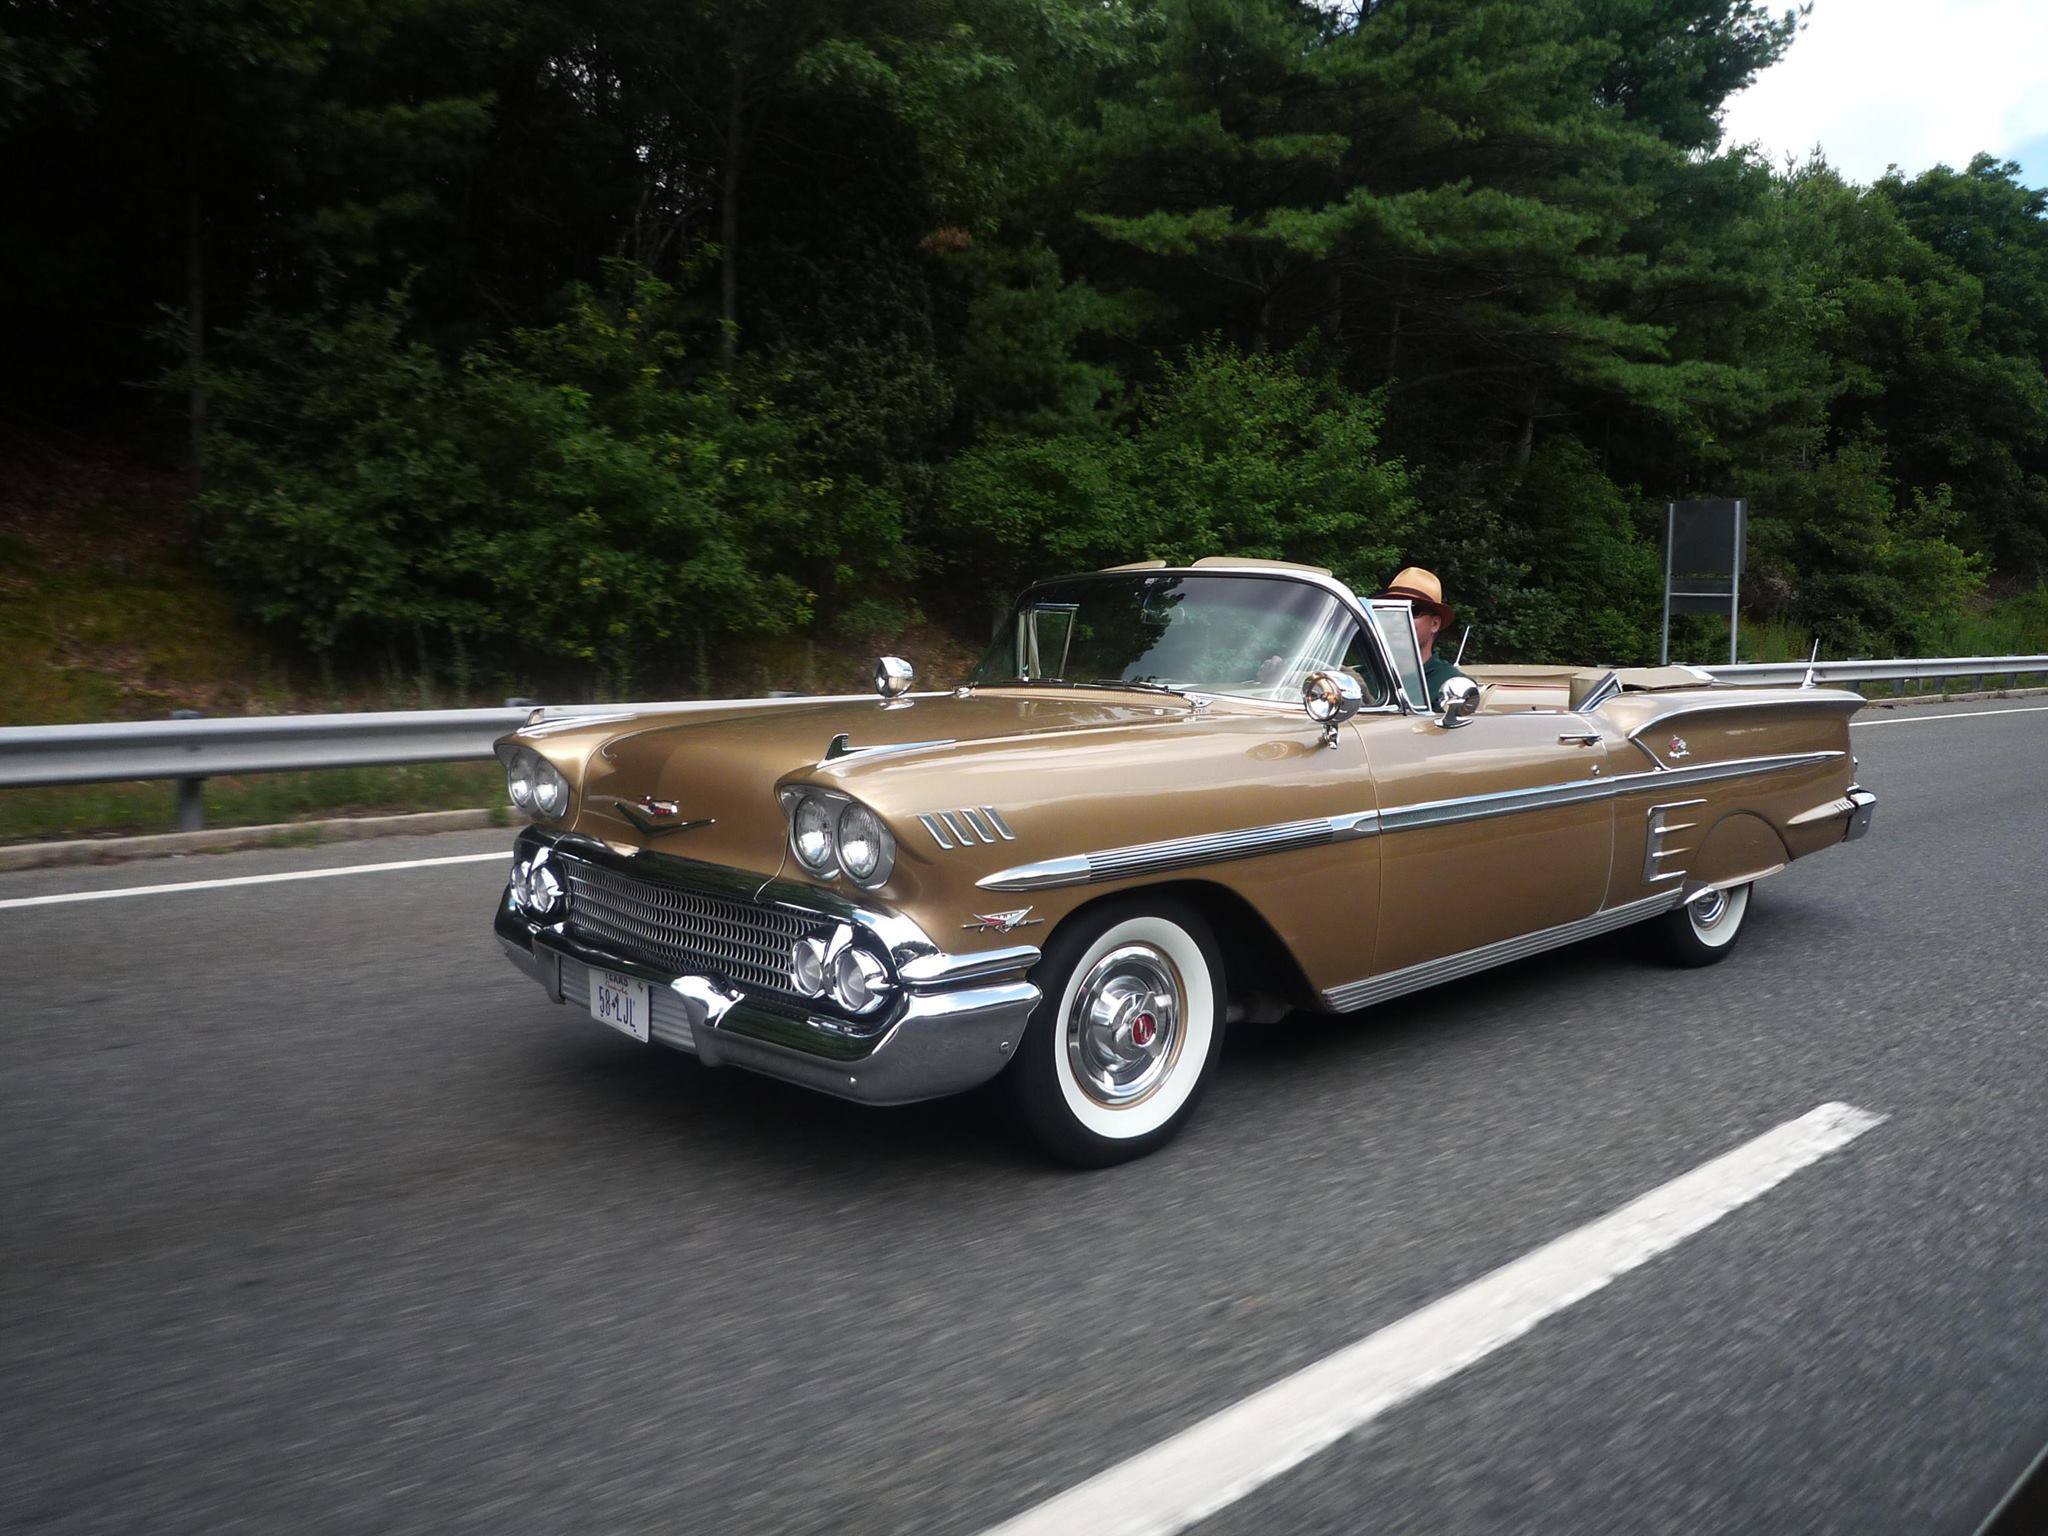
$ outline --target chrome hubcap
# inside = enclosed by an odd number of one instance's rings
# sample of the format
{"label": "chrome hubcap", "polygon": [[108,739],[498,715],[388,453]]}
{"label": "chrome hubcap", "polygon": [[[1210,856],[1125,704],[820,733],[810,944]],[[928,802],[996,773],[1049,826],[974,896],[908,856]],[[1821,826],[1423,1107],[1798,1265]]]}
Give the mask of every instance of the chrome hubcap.
{"label": "chrome hubcap", "polygon": [[1693,902],[1691,907],[1693,923],[1696,929],[1705,930],[1714,928],[1725,915],[1729,904],[1726,890],[1715,890],[1709,895]]}
{"label": "chrome hubcap", "polygon": [[1135,943],[1118,947],[1097,961],[1083,979],[1066,1022],[1066,1047],[1070,1066],[1081,1089],[1094,1101],[1113,1109],[1138,1102],[1150,1095],[1171,1071],[1184,1042],[1184,991],[1181,976],[1169,957],[1149,944]]}

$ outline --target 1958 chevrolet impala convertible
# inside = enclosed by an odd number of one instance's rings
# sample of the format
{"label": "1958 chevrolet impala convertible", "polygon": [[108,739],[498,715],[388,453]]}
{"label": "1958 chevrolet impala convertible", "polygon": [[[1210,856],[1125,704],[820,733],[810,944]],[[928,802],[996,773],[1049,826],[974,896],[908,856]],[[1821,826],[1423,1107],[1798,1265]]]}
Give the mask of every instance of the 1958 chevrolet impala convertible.
{"label": "1958 chevrolet impala convertible", "polygon": [[960,687],[918,694],[906,663],[881,660],[875,701],[775,701],[682,713],[536,719],[497,744],[514,804],[529,815],[494,927],[509,956],[548,993],[633,1036],[856,1100],[892,1104],[963,1091],[996,1077],[1049,1150],[1078,1164],[1110,1164],[1158,1148],[1185,1123],[1216,1063],[1226,1024],[1283,1020],[1293,1009],[1345,1012],[1627,924],[1694,966],[1724,958],[1744,925],[1753,885],[1801,856],[1866,832],[1876,797],[1854,783],[1847,722],[1862,701],[1845,690],[1725,687],[1686,667],[1575,673],[1511,667],[1451,681],[1431,712],[1408,604],[1360,597],[1320,568],[1212,557],[1181,568],[1154,562],[1046,582],[1025,591],[989,655]]}

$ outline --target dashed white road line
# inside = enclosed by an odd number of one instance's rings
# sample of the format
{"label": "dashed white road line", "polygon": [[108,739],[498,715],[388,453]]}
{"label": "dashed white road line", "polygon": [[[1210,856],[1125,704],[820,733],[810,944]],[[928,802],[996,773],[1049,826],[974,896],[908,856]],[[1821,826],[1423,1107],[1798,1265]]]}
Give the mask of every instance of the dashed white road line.
{"label": "dashed white road line", "polygon": [[343,866],[214,879],[0,899],[0,909],[32,907],[259,885],[440,866],[499,861],[510,865],[510,850],[485,853]]}
{"label": "dashed white road line", "polygon": [[983,1534],[987,1536],[1169,1536],[1216,1512],[1411,1398],[1454,1375],[1627,1272],[1666,1251],[1881,1123],[1882,1117],[1845,1104],[1828,1103],[1780,1126],[1456,1291]]}
{"label": "dashed white road line", "polygon": [[1893,719],[1851,721],[1852,728],[1865,728],[1877,726],[1928,723],[1953,720],[2008,716],[2036,712],[2048,712],[2048,706],[2025,706],[2016,708],[1957,712]]}

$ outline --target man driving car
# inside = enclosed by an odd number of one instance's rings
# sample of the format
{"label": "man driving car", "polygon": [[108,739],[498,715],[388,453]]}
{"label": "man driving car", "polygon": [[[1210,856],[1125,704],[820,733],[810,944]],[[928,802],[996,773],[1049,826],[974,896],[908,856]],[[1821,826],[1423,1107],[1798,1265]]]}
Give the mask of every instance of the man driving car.
{"label": "man driving car", "polygon": [[1466,676],[1454,663],[1434,655],[1434,643],[1440,632],[1451,625],[1454,619],[1454,610],[1444,602],[1441,582],[1434,573],[1419,567],[1407,567],[1398,572],[1378,597],[1402,599],[1411,603],[1429,697],[1425,707],[1431,710],[1440,709],[1443,686],[1452,679]]}

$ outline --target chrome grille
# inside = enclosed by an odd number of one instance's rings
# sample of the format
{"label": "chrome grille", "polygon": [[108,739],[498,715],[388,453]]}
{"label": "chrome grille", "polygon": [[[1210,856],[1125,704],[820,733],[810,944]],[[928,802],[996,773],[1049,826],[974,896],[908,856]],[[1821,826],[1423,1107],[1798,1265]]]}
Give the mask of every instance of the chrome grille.
{"label": "chrome grille", "polygon": [[570,891],[568,930],[573,939],[672,974],[713,974],[742,987],[790,994],[789,963],[793,942],[817,922],[780,909],[631,877],[572,858],[559,861],[568,876]]}

